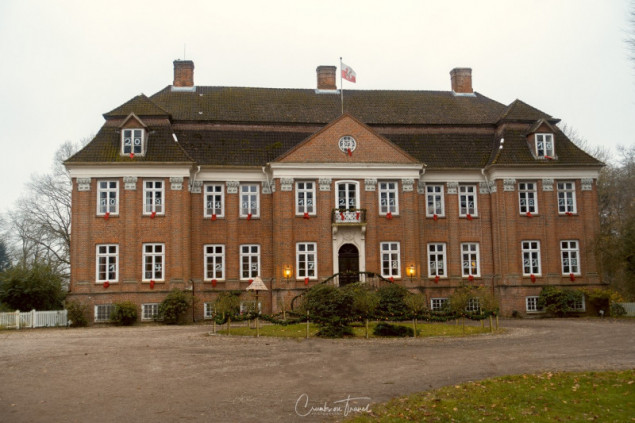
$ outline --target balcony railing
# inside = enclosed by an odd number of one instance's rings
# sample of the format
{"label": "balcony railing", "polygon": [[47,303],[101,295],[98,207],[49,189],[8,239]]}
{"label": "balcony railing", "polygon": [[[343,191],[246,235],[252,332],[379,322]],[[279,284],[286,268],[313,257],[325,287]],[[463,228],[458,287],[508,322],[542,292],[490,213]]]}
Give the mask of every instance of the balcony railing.
{"label": "balcony railing", "polygon": [[358,225],[366,223],[366,209],[333,209],[332,216],[332,223],[340,225],[340,224],[345,225],[349,224],[352,225]]}

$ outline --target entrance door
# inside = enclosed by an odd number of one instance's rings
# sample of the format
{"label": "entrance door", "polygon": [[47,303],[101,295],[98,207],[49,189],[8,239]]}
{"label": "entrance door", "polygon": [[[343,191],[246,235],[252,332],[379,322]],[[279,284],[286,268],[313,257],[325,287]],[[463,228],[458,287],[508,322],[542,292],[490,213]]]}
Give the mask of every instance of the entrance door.
{"label": "entrance door", "polygon": [[342,286],[359,281],[359,252],[356,246],[352,244],[345,244],[340,247],[338,254],[339,278],[339,285]]}

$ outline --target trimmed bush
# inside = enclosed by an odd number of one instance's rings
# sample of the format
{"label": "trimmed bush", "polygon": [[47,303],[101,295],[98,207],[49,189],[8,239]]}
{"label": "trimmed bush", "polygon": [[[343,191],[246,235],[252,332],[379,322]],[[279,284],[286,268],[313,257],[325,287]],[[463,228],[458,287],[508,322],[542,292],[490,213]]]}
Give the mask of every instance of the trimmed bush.
{"label": "trimmed bush", "polygon": [[538,305],[544,308],[551,313],[559,317],[565,317],[574,312],[573,305],[576,301],[580,301],[583,295],[580,291],[569,289],[563,289],[551,286],[542,288],[538,301]]}
{"label": "trimmed bush", "polygon": [[159,318],[166,324],[172,325],[177,324],[181,321],[185,313],[189,309],[191,302],[191,294],[177,289],[172,290],[159,305]]}
{"label": "trimmed bush", "polygon": [[311,320],[316,322],[322,327],[317,336],[334,337],[340,337],[345,335],[350,329],[349,325],[353,318],[353,296],[350,290],[340,289],[333,286],[320,284],[313,287],[308,291],[305,297],[305,309],[309,311]]}
{"label": "trimmed bush", "polygon": [[411,327],[390,324],[382,322],[376,325],[373,331],[374,336],[393,337],[410,337],[414,336],[414,331]]}
{"label": "trimmed bush", "polygon": [[88,305],[81,303],[78,301],[71,301],[66,303],[67,316],[71,327],[84,327],[88,326]]}
{"label": "trimmed bush", "polygon": [[405,319],[409,317],[409,310],[405,303],[404,299],[409,293],[407,289],[399,285],[391,284],[380,288],[377,292],[379,299],[379,304],[376,311],[377,317],[381,319]]}
{"label": "trimmed bush", "polygon": [[117,325],[124,326],[130,326],[134,324],[137,320],[138,313],[136,304],[129,301],[114,304],[114,307],[111,313],[110,318],[111,322]]}

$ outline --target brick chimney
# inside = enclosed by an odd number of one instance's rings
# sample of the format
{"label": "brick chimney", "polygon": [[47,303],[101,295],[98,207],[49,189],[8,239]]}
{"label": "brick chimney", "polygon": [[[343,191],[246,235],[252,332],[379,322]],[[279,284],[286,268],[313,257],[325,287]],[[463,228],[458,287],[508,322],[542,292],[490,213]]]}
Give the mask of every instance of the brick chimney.
{"label": "brick chimney", "polygon": [[194,85],[193,73],[194,69],[194,65],[193,61],[187,60],[176,60],[173,62],[174,66],[174,78],[173,87],[193,87]]}
{"label": "brick chimney", "polygon": [[336,66],[318,66],[316,70],[317,74],[317,90],[336,90]]}
{"label": "brick chimney", "polygon": [[472,69],[470,68],[455,68],[450,71],[451,79],[451,85],[453,93],[462,94],[473,94],[472,83],[472,75],[471,77]]}

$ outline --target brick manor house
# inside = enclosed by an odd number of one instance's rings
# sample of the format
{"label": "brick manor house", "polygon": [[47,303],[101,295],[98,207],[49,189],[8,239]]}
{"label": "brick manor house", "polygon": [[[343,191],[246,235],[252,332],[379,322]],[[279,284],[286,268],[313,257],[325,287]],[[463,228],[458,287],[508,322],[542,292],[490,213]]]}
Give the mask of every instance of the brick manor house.
{"label": "brick manor house", "polygon": [[[560,121],[518,99],[507,106],[473,91],[471,68],[452,69],[450,91],[344,90],[342,103],[334,66],[318,66],[316,89],[289,89],[195,86],[193,61],[174,61],[174,82],[150,97],[139,95],[104,115],[105,122],[93,140],[65,163],[73,179],[70,298],[90,304],[95,322],[107,321],[112,304],[129,299],[138,304],[141,320],[152,320],[162,299],[174,288],[193,290],[196,300],[193,319],[210,318],[214,299],[225,290],[243,290],[258,276],[269,289],[259,294],[262,312],[288,310],[293,297],[337,274],[331,282],[342,285],[365,277],[386,280],[426,294],[430,309],[439,309],[457,287],[467,284],[487,286],[499,297],[503,315],[540,313],[536,300],[543,286],[586,287],[601,285],[594,250],[594,239],[599,227],[596,180],[602,163],[577,148],[556,125]],[[253,301],[253,294],[244,293],[243,301]],[[575,307],[585,310],[584,300]]]}

